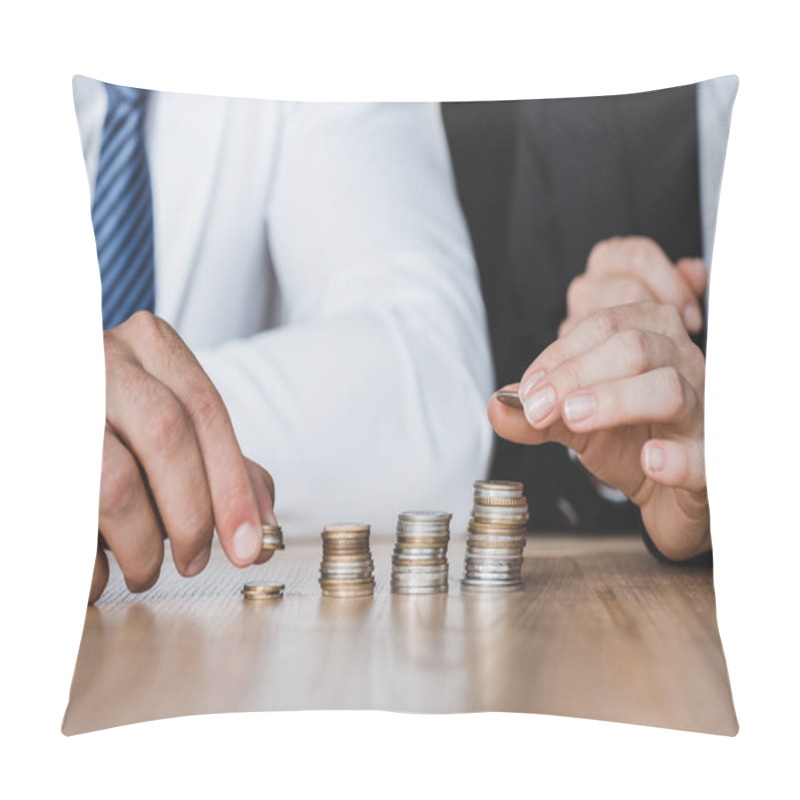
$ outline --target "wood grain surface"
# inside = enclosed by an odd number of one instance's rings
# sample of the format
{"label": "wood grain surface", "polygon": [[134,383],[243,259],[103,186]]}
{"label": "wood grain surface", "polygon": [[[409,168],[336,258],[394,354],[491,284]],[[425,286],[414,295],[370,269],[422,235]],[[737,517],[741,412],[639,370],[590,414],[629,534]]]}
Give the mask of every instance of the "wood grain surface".
{"label": "wood grain surface", "polygon": [[[322,599],[317,581],[321,553],[318,541],[291,542],[267,564],[240,571],[229,564],[216,544],[208,567],[198,578],[181,579],[168,559],[158,585],[143,595],[130,595],[115,564],[107,590],[96,606],[89,606],[63,729],[67,735],[141,721],[184,715],[242,711],[318,709],[377,709],[425,713],[501,711],[564,715],[729,735],[738,731],[725,661],[717,627],[711,569],[680,569],[656,562],[636,537],[531,536],[525,551],[523,591],[506,594],[462,594],[460,586],[465,542],[463,536],[454,536],[449,546],[450,593],[418,597],[391,595],[389,587],[392,541],[372,541],[377,586],[372,599]],[[283,599],[257,602],[243,600],[239,591],[248,579],[287,584]]]}

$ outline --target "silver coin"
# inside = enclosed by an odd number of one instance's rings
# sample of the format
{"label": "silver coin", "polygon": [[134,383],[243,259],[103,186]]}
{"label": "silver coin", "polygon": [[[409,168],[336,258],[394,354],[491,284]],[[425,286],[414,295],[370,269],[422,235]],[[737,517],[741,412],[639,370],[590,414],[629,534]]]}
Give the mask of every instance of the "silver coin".
{"label": "silver coin", "polygon": [[474,481],[473,487],[474,493],[483,495],[488,494],[504,494],[510,496],[522,496],[524,489],[522,482],[494,480],[487,481],[483,480]]}
{"label": "silver coin", "polygon": [[421,584],[417,585],[401,584],[391,584],[390,589],[391,593],[397,594],[408,593],[429,593],[446,592],[449,584],[442,582],[435,584]]}
{"label": "silver coin", "polygon": [[439,522],[443,521],[448,523],[452,518],[452,514],[444,511],[408,511],[402,512],[397,516],[399,521],[416,523],[417,522],[427,522],[432,521]]}
{"label": "silver coin", "polygon": [[521,543],[514,544],[506,542],[468,542],[466,553],[478,556],[497,554],[522,555],[525,546]]}
{"label": "silver coin", "polygon": [[362,578],[335,579],[325,578],[320,578],[319,583],[323,588],[330,589],[340,589],[344,590],[357,589],[367,587],[371,587],[375,585],[374,579],[367,577]]}
{"label": "silver coin", "polygon": [[479,505],[475,504],[472,511],[472,518],[477,521],[496,522],[494,521],[512,522],[523,524],[527,523],[529,516],[528,510],[524,507]]}
{"label": "silver coin", "polygon": [[497,585],[467,584],[462,581],[462,591],[466,593],[472,593],[476,594],[481,593],[488,593],[486,594],[505,592],[515,592],[523,589],[523,584],[506,586]]}
{"label": "silver coin", "polygon": [[364,596],[374,594],[374,585],[352,586],[330,585],[325,585],[321,587],[322,596]]}
{"label": "silver coin", "polygon": [[394,546],[392,553],[393,557],[404,558],[412,558],[416,559],[423,558],[446,558],[447,554],[447,547],[412,547]]}
{"label": "silver coin", "polygon": [[521,548],[513,549],[488,548],[474,549],[469,548],[464,557],[477,562],[486,561],[495,561],[499,560],[506,561],[517,561],[521,563],[524,557]]}
{"label": "silver coin", "polygon": [[415,565],[411,566],[405,565],[393,565],[392,572],[393,575],[415,574],[418,575],[432,575],[446,573],[448,569],[448,564],[438,564],[436,565]]}

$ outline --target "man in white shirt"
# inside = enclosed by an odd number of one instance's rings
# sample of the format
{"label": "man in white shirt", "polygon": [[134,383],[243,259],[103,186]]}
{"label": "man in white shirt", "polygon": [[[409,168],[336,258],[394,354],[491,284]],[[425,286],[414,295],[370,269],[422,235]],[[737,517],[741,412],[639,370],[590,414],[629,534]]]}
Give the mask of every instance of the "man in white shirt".
{"label": "man in white shirt", "polygon": [[[485,317],[467,231],[457,201],[438,106],[421,104],[297,104],[153,93],[148,98],[145,141],[152,188],[155,274],[155,315],[141,312],[106,333],[107,424],[104,444],[99,527],[134,592],[155,583],[163,555],[162,531],[169,537],[178,571],[194,576],[207,564],[214,527],[229,559],[240,567],[261,559],[259,523],[274,521],[271,473],[279,485],[279,516],[287,535],[317,535],[323,522],[357,517],[388,533],[399,511],[414,505],[458,510],[471,483],[487,470],[492,440],[484,406],[493,386]],[[89,185],[94,188],[106,106],[105,85],[78,75],[73,83]],[[98,598],[107,580],[106,555],[99,549],[90,600]]]}

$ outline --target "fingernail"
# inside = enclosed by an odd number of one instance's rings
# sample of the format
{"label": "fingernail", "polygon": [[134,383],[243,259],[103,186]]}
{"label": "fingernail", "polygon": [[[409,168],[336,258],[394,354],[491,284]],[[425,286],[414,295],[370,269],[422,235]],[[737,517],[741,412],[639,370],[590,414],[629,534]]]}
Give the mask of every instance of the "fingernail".
{"label": "fingernail", "polygon": [[689,304],[683,309],[683,318],[687,329],[693,332],[698,332],[702,327],[702,322],[703,322],[701,313],[695,305]]}
{"label": "fingernail", "polygon": [[206,566],[210,558],[211,549],[208,547],[200,551],[188,565],[184,573],[186,577],[193,577],[200,573]]}
{"label": "fingernail", "polygon": [[645,451],[645,467],[648,472],[655,472],[661,470],[665,465],[665,455],[663,449],[656,445],[649,445]]}
{"label": "fingernail", "polygon": [[524,402],[527,395],[535,385],[539,383],[545,375],[545,370],[538,370],[529,376],[521,383],[519,391],[520,400]]}
{"label": "fingernail", "polygon": [[244,562],[248,562],[255,558],[261,550],[262,544],[262,538],[260,530],[250,523],[246,522],[239,526],[233,536],[232,543],[232,547],[233,553],[237,560]]}
{"label": "fingernail", "polygon": [[531,424],[537,423],[551,413],[555,406],[555,393],[551,386],[547,386],[535,392],[527,398],[524,407],[526,417]]}
{"label": "fingernail", "polygon": [[594,395],[590,393],[571,395],[564,403],[564,415],[567,421],[571,423],[582,421],[586,419],[592,415],[596,409],[596,399]]}

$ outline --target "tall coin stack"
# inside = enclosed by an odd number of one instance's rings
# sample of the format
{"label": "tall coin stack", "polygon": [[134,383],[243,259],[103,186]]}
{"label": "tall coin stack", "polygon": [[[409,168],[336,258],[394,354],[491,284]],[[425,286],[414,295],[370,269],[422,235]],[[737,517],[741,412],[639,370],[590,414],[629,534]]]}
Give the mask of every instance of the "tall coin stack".
{"label": "tall coin stack", "polygon": [[375,587],[374,574],[374,566],[370,551],[369,542],[370,526],[365,524],[347,524],[326,525],[322,531],[323,553],[319,580],[324,597],[359,597],[372,595]]}
{"label": "tall coin stack", "polygon": [[522,588],[521,570],[528,517],[528,510],[522,483],[503,481],[475,481],[474,486],[474,498],[472,514],[468,529],[465,569],[462,585],[466,590],[481,591],[514,591]]}
{"label": "tall coin stack", "polygon": [[398,594],[431,594],[448,592],[448,575],[447,548],[449,537],[449,525],[452,515],[445,512],[414,511],[400,514],[398,518],[395,547],[392,558],[391,592]]}

